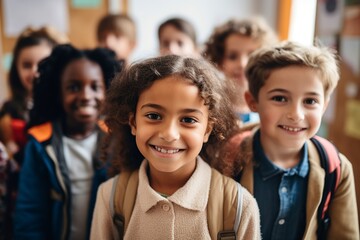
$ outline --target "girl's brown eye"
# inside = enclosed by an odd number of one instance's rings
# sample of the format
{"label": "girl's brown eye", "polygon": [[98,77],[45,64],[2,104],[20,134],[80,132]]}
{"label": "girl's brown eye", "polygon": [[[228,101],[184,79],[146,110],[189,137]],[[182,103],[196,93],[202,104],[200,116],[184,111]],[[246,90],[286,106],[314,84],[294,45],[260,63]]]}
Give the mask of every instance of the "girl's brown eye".
{"label": "girl's brown eye", "polygon": [[163,41],[161,45],[163,46],[161,47],[169,47],[169,41],[165,40],[166,41]]}
{"label": "girl's brown eye", "polygon": [[23,68],[27,69],[32,68],[32,63],[28,62],[23,62],[22,65]]}
{"label": "girl's brown eye", "polygon": [[160,120],[161,118],[161,116],[155,113],[150,113],[145,116],[148,118],[154,120]]}
{"label": "girl's brown eye", "polygon": [[188,117],[186,117],[181,120],[181,121],[185,123],[196,123],[197,122],[194,118]]}
{"label": "girl's brown eye", "polygon": [[227,54],[226,57],[227,59],[232,60],[236,60],[237,58],[237,54],[235,53],[229,53],[231,54]]}

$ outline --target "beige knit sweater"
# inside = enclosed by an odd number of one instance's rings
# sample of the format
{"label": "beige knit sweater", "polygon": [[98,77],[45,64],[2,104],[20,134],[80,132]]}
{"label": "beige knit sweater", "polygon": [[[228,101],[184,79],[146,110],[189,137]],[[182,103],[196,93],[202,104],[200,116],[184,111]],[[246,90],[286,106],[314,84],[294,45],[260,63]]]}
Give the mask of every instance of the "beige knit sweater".
{"label": "beige knit sweater", "polygon": [[[137,197],[133,212],[128,226],[126,230],[124,239],[179,239],[183,240],[188,239],[211,239],[207,224],[206,208],[209,194],[211,175],[211,169],[208,164],[199,158],[197,161],[197,167],[193,174],[186,184],[172,195],[167,198],[161,196],[151,188],[146,173],[147,161],[142,162],[139,172],[139,183]],[[101,185],[98,192],[93,218],[91,233],[91,239],[114,239],[114,232],[110,210],[110,196],[113,183],[113,179],[111,179]],[[254,198],[244,189],[242,212],[239,228],[237,232],[237,239],[260,239],[260,228],[258,207]]]}

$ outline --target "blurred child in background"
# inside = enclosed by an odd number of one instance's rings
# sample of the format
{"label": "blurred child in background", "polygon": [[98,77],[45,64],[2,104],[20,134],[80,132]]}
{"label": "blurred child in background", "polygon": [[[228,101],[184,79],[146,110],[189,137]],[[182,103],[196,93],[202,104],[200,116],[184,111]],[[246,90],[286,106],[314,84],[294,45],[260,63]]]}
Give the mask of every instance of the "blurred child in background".
{"label": "blurred child in background", "polygon": [[244,70],[248,61],[249,55],[255,50],[261,47],[273,44],[277,42],[277,37],[273,31],[262,18],[258,17],[240,20],[236,19],[232,19],[215,28],[212,34],[206,44],[205,49],[203,54],[205,58],[212,62],[217,66],[219,70],[223,72],[226,77],[232,81],[228,84],[233,84],[235,88],[235,95],[232,96],[234,103],[234,108],[243,123],[259,122],[258,114],[251,112],[244,99],[244,94],[248,89],[248,84],[246,79]]}
{"label": "blurred child in background", "polygon": [[161,23],[158,29],[159,51],[161,55],[166,55],[170,54],[181,55],[192,57],[196,57],[199,56],[196,33],[194,26],[188,21],[182,18],[171,18]]}
{"label": "blurred child in background", "polygon": [[38,29],[28,28],[21,33],[16,42],[13,52],[13,60],[11,64],[9,75],[9,87],[11,95],[9,99],[4,103],[0,111],[0,140],[5,146],[11,160],[11,167],[6,169],[6,218],[5,225],[6,233],[5,239],[11,239],[12,220],[11,216],[14,208],[18,182],[18,172],[23,159],[23,149],[26,143],[26,134],[25,127],[29,120],[29,111],[33,104],[32,95],[33,83],[34,79],[38,74],[38,63],[50,54],[53,47],[60,43],[64,43],[68,41],[67,37],[53,28],[47,26]]}
{"label": "blurred child in background", "polygon": [[26,139],[24,130],[25,126],[29,119],[29,111],[32,106],[32,95],[33,81],[38,73],[38,63],[50,54],[53,47],[60,43],[64,43],[67,42],[67,38],[49,27],[42,27],[44,28],[36,29],[28,28],[23,31],[18,38],[13,51],[13,59],[9,74],[9,84],[11,95],[10,99],[5,102],[0,111],[0,139],[6,146],[11,157],[18,152],[25,145]]}
{"label": "blurred child in background", "polygon": [[90,50],[79,50],[70,45],[60,45],[54,49],[51,55],[40,64],[40,76],[36,81],[34,87],[34,106],[30,113],[29,132],[29,140],[25,148],[25,157],[19,180],[19,192],[16,204],[14,226],[15,239],[87,239],[90,227],[97,188],[99,184],[107,179],[106,164],[99,160],[99,148],[103,133],[98,124],[106,89],[114,75],[120,70],[119,62],[116,61],[114,52],[107,49],[101,48]]}
{"label": "blurred child in background", "polygon": [[111,14],[103,17],[99,22],[97,28],[97,36],[98,46],[108,48],[114,51],[118,60],[122,60],[126,63],[129,63],[131,55],[136,47],[136,25],[134,21],[130,16],[122,14]]}

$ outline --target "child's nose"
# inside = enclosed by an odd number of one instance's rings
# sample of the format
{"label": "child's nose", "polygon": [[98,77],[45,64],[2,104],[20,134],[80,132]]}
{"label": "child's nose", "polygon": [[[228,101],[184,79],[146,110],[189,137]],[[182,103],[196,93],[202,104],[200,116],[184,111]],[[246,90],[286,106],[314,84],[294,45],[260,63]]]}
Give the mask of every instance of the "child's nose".
{"label": "child's nose", "polygon": [[103,47],[107,48],[111,48],[113,45],[114,40],[115,36],[111,35],[108,35],[103,42]]}
{"label": "child's nose", "polygon": [[175,122],[171,121],[164,123],[162,128],[161,129],[159,134],[160,138],[168,142],[172,142],[178,140],[180,136],[179,130],[177,125]]}
{"label": "child's nose", "polygon": [[171,54],[179,54],[180,49],[179,45],[175,42],[171,42],[169,45],[169,48],[168,49]]}
{"label": "child's nose", "polygon": [[296,104],[295,104],[291,106],[288,112],[287,117],[293,121],[296,122],[300,121],[304,119],[304,111],[302,107]]}
{"label": "child's nose", "polygon": [[238,65],[244,69],[245,69],[246,66],[248,62],[248,56],[246,55],[241,55],[238,60]]}
{"label": "child's nose", "polygon": [[38,77],[39,73],[38,75],[38,68],[37,64],[34,64],[31,69],[32,76],[33,78]]}
{"label": "child's nose", "polygon": [[82,99],[87,99],[91,98],[91,97],[93,93],[93,92],[90,87],[83,87],[81,91],[80,90],[80,95]]}

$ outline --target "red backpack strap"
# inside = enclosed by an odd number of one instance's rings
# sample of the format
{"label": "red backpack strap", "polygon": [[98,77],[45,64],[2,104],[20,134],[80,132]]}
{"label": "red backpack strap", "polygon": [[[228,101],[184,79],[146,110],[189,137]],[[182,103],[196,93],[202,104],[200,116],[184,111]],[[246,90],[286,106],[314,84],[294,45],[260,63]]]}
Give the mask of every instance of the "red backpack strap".
{"label": "red backpack strap", "polygon": [[[340,156],[339,158],[339,153],[337,149],[331,142],[326,139],[319,136],[315,136],[312,138],[317,140],[317,141],[321,143],[326,152],[329,159],[328,164],[329,164],[328,167],[330,173],[334,171],[338,168],[340,167],[341,163]],[[338,175],[337,173],[336,184],[335,188],[337,188],[338,185],[340,180],[340,171]]]}
{"label": "red backpack strap", "polygon": [[322,198],[318,210],[318,223],[319,225],[317,233],[318,235],[318,239],[326,239],[327,230],[330,224],[330,217],[328,213],[328,209],[332,199],[340,181],[340,177],[341,169],[340,170],[341,162],[338,151],[332,143],[327,140],[323,138],[318,136],[314,136],[311,140],[315,146],[319,154],[320,160],[321,165],[325,172],[324,187]]}

